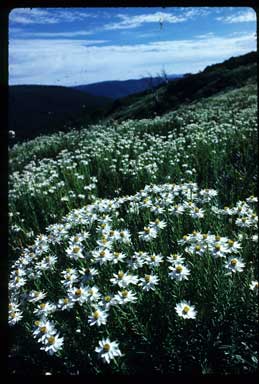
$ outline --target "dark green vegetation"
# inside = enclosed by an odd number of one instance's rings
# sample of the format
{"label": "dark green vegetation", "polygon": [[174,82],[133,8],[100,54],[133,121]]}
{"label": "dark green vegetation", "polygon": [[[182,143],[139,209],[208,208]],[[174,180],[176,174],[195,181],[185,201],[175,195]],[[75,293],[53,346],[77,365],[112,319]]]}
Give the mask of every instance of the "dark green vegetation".
{"label": "dark green vegetation", "polygon": [[67,131],[76,124],[78,124],[78,119],[84,118],[85,121],[92,121],[93,116],[99,115],[101,107],[110,103],[110,99],[103,97],[99,97],[88,94],[72,88],[57,86],[25,85],[9,86],[9,130],[15,131],[17,142],[30,139],[42,134],[54,133],[59,130]]}

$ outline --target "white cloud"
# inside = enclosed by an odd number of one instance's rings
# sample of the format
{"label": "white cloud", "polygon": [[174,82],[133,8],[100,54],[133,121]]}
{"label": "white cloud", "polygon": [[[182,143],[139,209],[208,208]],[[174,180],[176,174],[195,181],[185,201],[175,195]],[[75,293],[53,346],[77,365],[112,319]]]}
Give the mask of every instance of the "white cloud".
{"label": "white cloud", "polygon": [[139,78],[145,76],[149,73],[155,74],[160,73],[163,67],[167,73],[177,73],[196,72],[211,64],[222,61],[232,56],[237,56],[256,49],[256,42],[253,33],[236,36],[222,37],[209,35],[207,39],[202,38],[179,40],[156,41],[146,44],[122,45],[86,46],[86,40],[78,40],[58,39],[54,40],[42,39],[22,39],[10,39],[9,48],[9,84],[54,84],[67,85],[84,84],[108,80],[123,80],[131,78]]}
{"label": "white cloud", "polygon": [[252,22],[256,22],[256,14],[254,10],[250,9],[249,10],[241,12],[236,13],[229,16],[218,17],[217,20],[222,21],[225,23],[235,23]]}
{"label": "white cloud", "polygon": [[[91,31],[77,30],[79,31],[61,32],[24,32],[20,34],[19,39],[22,38],[26,37],[37,38],[53,38],[55,39],[60,37],[63,38],[71,38],[79,36],[86,36],[91,35],[94,33]],[[106,40],[92,40],[92,42],[97,43],[103,43],[108,41]]]}
{"label": "white cloud", "polygon": [[146,23],[181,23],[189,20],[195,18],[207,15],[209,12],[209,10],[204,8],[181,8],[182,12],[177,14],[165,12],[159,12],[136,15],[131,15],[119,14],[115,15],[120,19],[120,21],[107,24],[104,27],[105,30],[109,30],[130,29],[139,27]]}
{"label": "white cloud", "polygon": [[126,29],[136,28],[144,24],[145,23],[158,23],[162,22],[175,23],[183,22],[187,20],[189,16],[179,15],[181,16],[174,15],[170,13],[160,12],[156,12],[156,13],[131,16],[120,14],[116,15],[122,20],[114,23],[106,24],[103,29],[109,30]]}
{"label": "white cloud", "polygon": [[82,20],[86,18],[92,17],[96,17],[96,15],[90,14],[86,12],[66,9],[50,8],[19,8],[12,10],[9,16],[9,20],[11,23],[15,23],[27,25],[32,24],[55,24],[63,22],[72,22]]}

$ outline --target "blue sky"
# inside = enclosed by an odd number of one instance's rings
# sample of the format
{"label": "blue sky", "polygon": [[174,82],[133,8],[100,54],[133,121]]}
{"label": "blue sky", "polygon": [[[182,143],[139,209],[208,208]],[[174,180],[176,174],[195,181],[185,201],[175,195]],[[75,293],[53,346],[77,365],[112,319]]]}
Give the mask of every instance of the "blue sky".
{"label": "blue sky", "polygon": [[99,8],[89,8],[25,8],[12,10],[9,16],[9,84],[39,84],[71,86],[109,80],[122,80],[160,75],[164,70],[169,74],[195,73],[211,64],[220,62],[232,56],[241,55],[256,49],[256,14],[252,8],[222,7],[179,7]]}

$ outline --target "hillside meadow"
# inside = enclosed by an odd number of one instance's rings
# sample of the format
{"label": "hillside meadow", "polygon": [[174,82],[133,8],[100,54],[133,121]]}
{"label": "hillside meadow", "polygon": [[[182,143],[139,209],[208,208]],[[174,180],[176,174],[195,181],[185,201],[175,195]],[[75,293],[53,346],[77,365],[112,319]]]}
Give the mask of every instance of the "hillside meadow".
{"label": "hillside meadow", "polygon": [[11,373],[67,375],[84,374],[182,374],[189,373],[210,374],[230,374],[255,373],[258,365],[257,350],[258,318],[258,210],[257,189],[258,179],[257,88],[252,83],[239,88],[227,91],[181,106],[176,110],[154,118],[130,119],[119,122],[110,121],[48,136],[40,136],[30,141],[14,145],[9,152],[9,309],[10,349],[9,369]]}

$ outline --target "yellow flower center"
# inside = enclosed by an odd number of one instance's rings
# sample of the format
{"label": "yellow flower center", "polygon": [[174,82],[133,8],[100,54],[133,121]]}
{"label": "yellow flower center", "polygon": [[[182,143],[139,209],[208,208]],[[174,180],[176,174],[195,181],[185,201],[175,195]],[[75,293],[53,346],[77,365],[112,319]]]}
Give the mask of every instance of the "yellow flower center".
{"label": "yellow flower center", "polygon": [[110,302],[111,298],[109,295],[108,295],[104,297],[105,302]]}
{"label": "yellow flower center", "polygon": [[145,275],[144,278],[146,282],[150,282],[150,280],[151,276],[149,275]]}
{"label": "yellow flower center", "polygon": [[41,303],[40,306],[41,309],[44,309],[46,305],[45,303]]}
{"label": "yellow flower center", "polygon": [[144,227],[144,232],[146,233],[150,233],[150,228],[146,227]]}
{"label": "yellow flower center", "polygon": [[176,272],[179,273],[181,273],[183,269],[184,268],[180,265],[179,264],[176,268]]}
{"label": "yellow flower center", "polygon": [[77,236],[75,236],[74,239],[75,242],[78,242],[79,241],[79,237]]}
{"label": "yellow flower center", "polygon": [[110,232],[110,236],[113,236],[115,232],[112,230]]}
{"label": "yellow flower center", "polygon": [[102,227],[104,229],[106,226],[105,222],[104,224],[103,222],[101,225],[101,229]]}
{"label": "yellow flower center", "polygon": [[149,199],[147,198],[145,198],[144,201],[145,204],[148,203]]}
{"label": "yellow flower center", "polygon": [[77,246],[73,248],[73,253],[78,253],[80,251],[80,247],[77,247]]}
{"label": "yellow flower center", "polygon": [[89,289],[88,292],[90,295],[93,295],[94,291],[93,293],[93,289]]}
{"label": "yellow flower center", "polygon": [[118,278],[121,279],[123,278],[124,274],[124,272],[120,271],[118,273]]}
{"label": "yellow flower center", "polygon": [[217,235],[215,238],[218,242],[221,238],[221,237]]}
{"label": "yellow flower center", "polygon": [[221,249],[221,248],[220,244],[215,244],[215,250],[218,251]]}
{"label": "yellow flower center", "polygon": [[106,238],[102,238],[101,241],[104,245],[105,244],[107,243],[107,239]]}
{"label": "yellow flower center", "polygon": [[152,255],[151,258],[152,261],[155,261],[156,260],[156,256],[154,255]]}
{"label": "yellow flower center", "polygon": [[101,257],[104,257],[105,255],[105,251],[101,251],[100,254]]}
{"label": "yellow flower center", "polygon": [[159,224],[160,222],[159,218],[158,220],[157,218],[155,221],[156,224]]}
{"label": "yellow flower center", "polygon": [[187,240],[188,238],[187,234],[186,236],[185,234],[183,237],[184,240]]}
{"label": "yellow flower center", "polygon": [[208,238],[208,234],[203,234],[203,239],[207,239]]}
{"label": "yellow flower center", "polygon": [[127,290],[123,290],[122,293],[122,295],[125,299],[128,295],[128,291]]}
{"label": "yellow flower center", "polygon": [[190,309],[190,307],[186,305],[185,307],[184,305],[183,311],[184,313],[188,313]]}
{"label": "yellow flower center", "polygon": [[233,246],[234,242],[233,240],[228,240],[228,244],[231,248]]}
{"label": "yellow flower center", "polygon": [[114,252],[114,255],[117,259],[120,255],[120,253],[118,252]]}
{"label": "yellow flower center", "polygon": [[39,326],[40,322],[40,320],[39,322],[38,320],[34,322],[35,326]]}
{"label": "yellow flower center", "polygon": [[195,248],[196,251],[200,251],[201,250],[201,246],[200,245],[196,245]]}
{"label": "yellow flower center", "polygon": [[46,326],[44,326],[40,328],[40,332],[42,333],[46,333],[47,329]]}
{"label": "yellow flower center", "polygon": [[195,210],[196,214],[197,213],[199,212],[199,208],[196,207]]}
{"label": "yellow flower center", "polygon": [[107,352],[110,350],[110,346],[107,342],[105,345],[104,343],[103,349],[106,353]]}
{"label": "yellow flower center", "polygon": [[226,205],[224,208],[225,211],[229,209],[228,205],[227,207]]}
{"label": "yellow flower center", "polygon": [[125,236],[125,233],[124,232],[120,232],[120,236],[123,237]]}
{"label": "yellow flower center", "polygon": [[49,344],[54,344],[55,342],[55,337],[54,336],[50,336],[48,339]]}
{"label": "yellow flower center", "polygon": [[97,319],[101,316],[100,315],[99,311],[95,311],[93,314],[94,319],[98,320]]}
{"label": "yellow flower center", "polygon": [[68,304],[69,300],[68,298],[64,298],[63,301],[64,304]]}
{"label": "yellow flower center", "polygon": [[241,219],[244,224],[246,222],[246,218],[244,217]]}
{"label": "yellow flower center", "polygon": [[237,263],[237,259],[232,259],[231,261],[231,265],[235,266]]}
{"label": "yellow flower center", "polygon": [[76,297],[77,296],[81,296],[82,292],[81,289],[77,289],[75,292]]}

